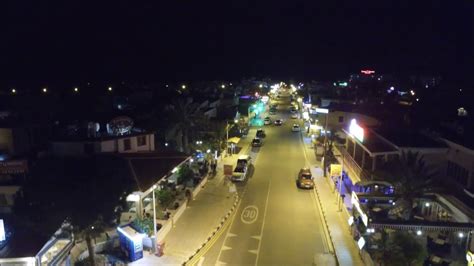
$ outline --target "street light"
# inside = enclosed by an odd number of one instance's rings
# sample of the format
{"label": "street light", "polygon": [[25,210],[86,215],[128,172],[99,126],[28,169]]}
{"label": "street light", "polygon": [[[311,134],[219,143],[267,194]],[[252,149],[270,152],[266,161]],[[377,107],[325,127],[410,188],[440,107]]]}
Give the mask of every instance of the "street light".
{"label": "street light", "polygon": [[186,85],[183,84],[181,87],[182,89],[186,89]]}
{"label": "street light", "polygon": [[223,85],[222,83],[221,88],[224,89],[225,87],[224,83]]}
{"label": "street light", "polygon": [[74,89],[74,92],[78,92],[79,90],[76,86]]}
{"label": "street light", "polygon": [[12,88],[11,91],[12,94],[15,94],[16,93],[16,89],[14,88]]}
{"label": "street light", "polygon": [[157,188],[156,184],[152,186],[153,202],[153,223],[154,237],[153,248],[156,253],[157,232],[156,223],[156,208],[155,189]]}
{"label": "street light", "polygon": [[108,91],[112,91],[112,87],[108,87]]}
{"label": "street light", "polygon": [[47,92],[47,88],[46,87],[42,89],[43,93],[46,93]]}

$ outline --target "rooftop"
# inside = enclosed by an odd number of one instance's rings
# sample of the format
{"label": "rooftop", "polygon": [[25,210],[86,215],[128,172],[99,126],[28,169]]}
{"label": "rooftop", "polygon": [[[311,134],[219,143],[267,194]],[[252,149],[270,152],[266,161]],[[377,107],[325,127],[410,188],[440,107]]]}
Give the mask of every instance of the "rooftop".
{"label": "rooftop", "polygon": [[188,157],[186,154],[177,152],[159,152],[155,153],[147,153],[125,154],[124,157],[128,160],[132,175],[140,191],[145,191],[171,171]]}
{"label": "rooftop", "polygon": [[445,148],[446,146],[445,144],[434,140],[429,137],[425,136],[414,130],[398,128],[380,128],[373,131],[378,134],[392,143],[398,147],[402,148],[402,147],[425,148]]}

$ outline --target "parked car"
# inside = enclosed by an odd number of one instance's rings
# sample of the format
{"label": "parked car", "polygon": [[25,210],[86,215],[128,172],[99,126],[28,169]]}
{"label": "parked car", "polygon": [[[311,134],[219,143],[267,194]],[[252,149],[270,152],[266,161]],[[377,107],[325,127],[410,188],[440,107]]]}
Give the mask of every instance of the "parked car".
{"label": "parked car", "polygon": [[299,171],[296,182],[298,188],[305,188],[310,189],[314,188],[314,182],[310,169],[307,168],[303,168]]}
{"label": "parked car", "polygon": [[270,125],[271,124],[271,120],[270,117],[265,117],[264,122],[265,125]]}
{"label": "parked car", "polygon": [[274,121],[274,125],[277,126],[281,126],[283,122],[281,119],[278,119]]}
{"label": "parked car", "polygon": [[252,142],[252,147],[261,147],[263,143],[262,139],[257,137],[253,139]]}
{"label": "parked car", "polygon": [[233,172],[232,177],[231,179],[234,181],[243,181],[246,179],[248,172],[248,168],[251,163],[251,159],[249,155],[242,155],[238,158],[236,166]]}
{"label": "parked car", "polygon": [[262,129],[258,129],[256,133],[256,137],[259,138],[264,138],[266,135],[264,130]]}
{"label": "parked car", "polygon": [[293,124],[292,129],[293,132],[299,132],[300,130],[300,126],[297,124]]}

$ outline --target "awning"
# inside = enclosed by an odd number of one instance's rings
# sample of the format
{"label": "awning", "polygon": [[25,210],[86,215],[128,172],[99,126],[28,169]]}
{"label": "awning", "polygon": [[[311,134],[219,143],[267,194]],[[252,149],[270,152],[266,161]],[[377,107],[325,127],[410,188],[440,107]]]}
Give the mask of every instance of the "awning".
{"label": "awning", "polygon": [[232,143],[236,144],[239,143],[240,139],[241,138],[235,137],[230,138],[228,139],[228,143]]}

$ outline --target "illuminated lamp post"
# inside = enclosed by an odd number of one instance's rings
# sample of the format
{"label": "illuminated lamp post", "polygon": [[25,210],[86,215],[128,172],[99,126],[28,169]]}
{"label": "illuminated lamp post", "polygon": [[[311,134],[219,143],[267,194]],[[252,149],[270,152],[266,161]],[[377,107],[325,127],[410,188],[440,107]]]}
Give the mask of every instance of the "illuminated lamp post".
{"label": "illuminated lamp post", "polygon": [[153,206],[153,229],[154,234],[153,249],[155,253],[157,250],[157,246],[156,248],[157,242],[157,235],[156,218],[156,206],[155,191],[157,187],[155,183],[152,188]]}

